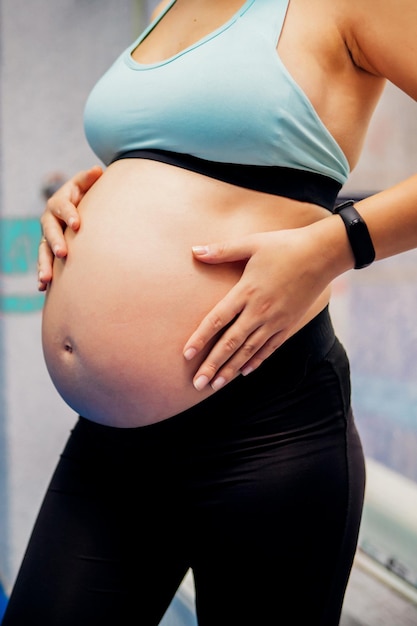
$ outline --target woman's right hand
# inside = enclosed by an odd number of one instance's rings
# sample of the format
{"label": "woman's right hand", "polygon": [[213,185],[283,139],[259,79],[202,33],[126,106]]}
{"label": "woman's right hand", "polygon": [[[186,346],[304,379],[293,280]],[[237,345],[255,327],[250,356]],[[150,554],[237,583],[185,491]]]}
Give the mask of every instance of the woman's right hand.
{"label": "woman's right hand", "polygon": [[38,291],[45,291],[52,279],[53,257],[64,258],[67,254],[67,249],[64,232],[68,226],[75,232],[80,228],[80,217],[77,208],[82,198],[103,173],[101,166],[94,166],[93,168],[79,172],[60,187],[48,200],[44,212],[41,217],[42,236],[38,254]]}

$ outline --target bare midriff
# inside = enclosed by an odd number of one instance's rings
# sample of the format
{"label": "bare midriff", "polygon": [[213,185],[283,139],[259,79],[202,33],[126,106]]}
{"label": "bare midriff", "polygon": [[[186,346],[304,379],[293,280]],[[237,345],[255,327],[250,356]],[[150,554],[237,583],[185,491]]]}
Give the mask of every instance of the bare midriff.
{"label": "bare midriff", "polygon": [[[299,227],[326,217],[328,212],[320,207],[230,185],[177,167],[142,159],[127,159],[112,163],[80,203],[81,227],[76,235],[67,229],[68,257],[64,260],[55,259],[53,280],[48,291],[44,307],[42,335],[45,359],[52,381],[65,402],[78,413],[95,422],[118,427],[137,427],[166,419],[196,404],[214,392],[209,388],[199,392],[193,388],[192,379],[204,354],[188,363],[183,356],[184,344],[203,318],[239,279],[243,267],[238,263],[207,265],[193,259],[191,248],[195,245],[226,240],[257,232]],[[311,320],[328,303],[329,294],[326,290],[309,310],[299,327]]]}

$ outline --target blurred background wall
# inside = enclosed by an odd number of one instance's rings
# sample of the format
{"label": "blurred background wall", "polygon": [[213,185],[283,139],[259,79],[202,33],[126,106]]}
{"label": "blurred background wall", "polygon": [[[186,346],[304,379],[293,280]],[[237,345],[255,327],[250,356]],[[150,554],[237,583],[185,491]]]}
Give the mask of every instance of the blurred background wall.
{"label": "blurred background wall", "polygon": [[[335,285],[334,314],[349,350],[354,384],[354,406],[367,454],[412,480],[417,482],[417,327],[415,320],[417,309],[417,253],[411,252],[377,263],[363,272],[352,272],[340,278]],[[374,116],[360,162],[343,190],[343,196],[365,196],[399,182],[417,171],[417,104],[389,83]],[[341,316],[336,316],[338,300],[341,304]]]}
{"label": "blurred background wall", "polygon": [[11,585],[45,488],[63,443],[75,418],[57,395],[49,380],[43,361],[40,340],[41,311],[43,296],[36,291],[36,262],[39,233],[38,219],[44,204],[42,188],[56,174],[66,177],[97,162],[85,141],[82,124],[84,102],[91,87],[114,59],[136,36],[146,19],[147,5],[130,0],[0,0],[0,216],[0,276],[1,282],[0,341],[0,576],[8,589]]}
{"label": "blurred background wall", "polygon": [[[41,188],[56,174],[66,177],[97,162],[84,138],[82,124],[83,105],[91,87],[119,53],[136,37],[156,2],[129,0],[0,0],[0,391],[0,577],[7,591],[11,587],[48,480],[75,416],[59,398],[50,381],[43,362],[40,340],[41,311],[43,295],[36,292],[36,258],[40,231],[38,219],[44,204]],[[353,404],[367,455],[414,485],[417,479],[417,327],[415,320],[417,309],[417,257],[414,251],[397,258],[384,261],[362,272],[353,272],[336,280],[332,308],[336,327],[350,354],[354,387]],[[417,105],[393,87],[388,87],[375,115],[361,161],[344,190],[344,196],[363,196],[393,184],[417,170]]]}

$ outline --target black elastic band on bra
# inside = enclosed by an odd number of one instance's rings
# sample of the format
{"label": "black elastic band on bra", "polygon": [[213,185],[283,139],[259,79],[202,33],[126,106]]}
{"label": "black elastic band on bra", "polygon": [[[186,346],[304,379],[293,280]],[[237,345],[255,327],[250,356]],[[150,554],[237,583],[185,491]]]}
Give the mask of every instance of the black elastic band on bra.
{"label": "black elastic band on bra", "polygon": [[158,161],[186,169],[238,186],[270,194],[281,196],[300,201],[316,204],[332,211],[338,194],[342,186],[339,182],[329,177],[320,174],[292,168],[277,166],[264,166],[216,162],[203,159],[191,155],[156,149],[154,150],[134,150],[125,152],[114,158],[112,162],[127,158],[140,158]]}

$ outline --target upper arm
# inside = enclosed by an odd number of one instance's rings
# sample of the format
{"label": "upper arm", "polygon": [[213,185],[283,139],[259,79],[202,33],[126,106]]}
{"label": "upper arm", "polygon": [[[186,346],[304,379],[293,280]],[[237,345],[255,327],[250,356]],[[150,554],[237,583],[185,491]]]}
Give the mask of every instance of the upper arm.
{"label": "upper arm", "polygon": [[346,0],[349,28],[349,45],[354,59],[358,66],[369,72],[387,79],[417,101],[417,0]]}

